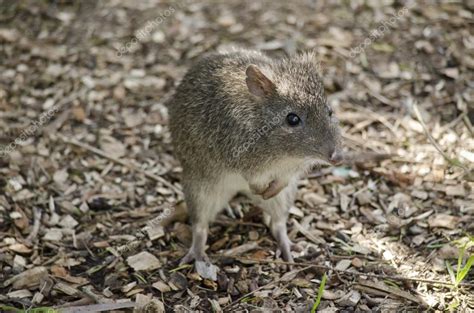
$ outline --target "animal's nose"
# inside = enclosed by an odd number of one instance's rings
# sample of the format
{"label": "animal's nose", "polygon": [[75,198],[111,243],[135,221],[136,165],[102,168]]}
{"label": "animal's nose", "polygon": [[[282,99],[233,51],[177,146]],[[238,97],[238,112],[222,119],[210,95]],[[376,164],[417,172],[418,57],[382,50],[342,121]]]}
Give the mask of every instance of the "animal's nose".
{"label": "animal's nose", "polygon": [[335,150],[334,150],[329,160],[333,165],[337,165],[343,161],[343,155],[341,151]]}

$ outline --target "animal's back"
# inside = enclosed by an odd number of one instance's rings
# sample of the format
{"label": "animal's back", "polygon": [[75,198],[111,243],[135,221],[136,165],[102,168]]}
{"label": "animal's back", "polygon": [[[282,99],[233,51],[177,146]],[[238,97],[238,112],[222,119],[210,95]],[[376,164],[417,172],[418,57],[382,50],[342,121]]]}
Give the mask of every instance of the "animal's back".
{"label": "animal's back", "polygon": [[253,102],[245,83],[245,70],[249,64],[256,64],[265,67],[272,60],[256,51],[238,50],[231,52],[211,54],[202,58],[187,72],[168,104],[170,115],[170,127],[177,156],[184,167],[206,166],[212,168],[229,165],[233,159],[232,152],[236,146],[240,146],[254,129],[257,122],[252,111],[259,109],[247,104]]}

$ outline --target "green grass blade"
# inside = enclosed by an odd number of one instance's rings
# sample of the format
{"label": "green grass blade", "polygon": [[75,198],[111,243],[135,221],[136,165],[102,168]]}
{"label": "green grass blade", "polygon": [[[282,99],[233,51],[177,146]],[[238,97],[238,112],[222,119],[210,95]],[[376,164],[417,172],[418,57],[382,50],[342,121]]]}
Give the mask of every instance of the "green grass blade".
{"label": "green grass blade", "polygon": [[26,309],[18,309],[12,306],[0,305],[0,312],[11,313],[57,313],[58,311],[50,307],[42,307]]}
{"label": "green grass blade", "polygon": [[11,306],[4,305],[0,305],[0,312],[8,312],[6,313],[11,312],[18,313],[22,311],[22,310],[16,308]]}
{"label": "green grass blade", "polygon": [[457,278],[461,270],[462,266],[462,261],[464,257],[465,249],[466,245],[463,246],[459,248],[459,253],[456,272],[456,276]]}
{"label": "green grass blade", "polygon": [[323,276],[318,292],[318,294],[315,302],[311,310],[311,313],[315,313],[320,303],[322,295],[323,294],[327,278],[326,272]]}
{"label": "green grass blade", "polygon": [[450,276],[450,278],[453,284],[456,284],[456,281],[453,269],[452,268],[448,261],[446,261],[446,265],[448,272]]}
{"label": "green grass blade", "polygon": [[457,285],[463,281],[464,279],[468,274],[474,262],[474,255],[473,255],[471,256],[470,256],[464,267],[459,271],[458,272],[456,278],[456,285]]}

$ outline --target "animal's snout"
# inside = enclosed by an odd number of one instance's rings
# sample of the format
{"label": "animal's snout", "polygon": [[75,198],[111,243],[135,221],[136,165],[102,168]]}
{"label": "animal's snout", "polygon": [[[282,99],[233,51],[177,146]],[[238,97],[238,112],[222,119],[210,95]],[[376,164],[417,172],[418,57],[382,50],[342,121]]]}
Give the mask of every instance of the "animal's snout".
{"label": "animal's snout", "polygon": [[329,162],[334,165],[336,165],[340,164],[343,160],[343,155],[341,151],[337,149],[335,149],[331,154],[330,159],[329,157]]}

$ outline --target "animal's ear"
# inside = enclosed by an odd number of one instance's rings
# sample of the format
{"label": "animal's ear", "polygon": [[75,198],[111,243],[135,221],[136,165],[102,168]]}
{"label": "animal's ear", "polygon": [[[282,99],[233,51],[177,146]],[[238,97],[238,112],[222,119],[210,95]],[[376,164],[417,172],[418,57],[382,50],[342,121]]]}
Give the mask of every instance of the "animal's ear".
{"label": "animal's ear", "polygon": [[265,97],[270,95],[276,91],[276,87],[274,83],[267,77],[266,77],[256,65],[251,64],[247,67],[246,72],[247,77],[246,78],[246,82],[249,92],[256,96],[261,97]]}

